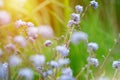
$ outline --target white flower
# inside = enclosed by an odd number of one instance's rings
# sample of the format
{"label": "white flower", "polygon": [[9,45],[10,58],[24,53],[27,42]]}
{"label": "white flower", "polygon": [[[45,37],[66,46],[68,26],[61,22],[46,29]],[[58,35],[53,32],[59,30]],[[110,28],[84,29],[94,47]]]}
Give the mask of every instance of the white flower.
{"label": "white flower", "polygon": [[61,75],[59,79],[60,80],[75,80],[75,78],[71,76],[67,75]]}
{"label": "white flower", "polygon": [[74,23],[77,24],[79,23],[80,19],[80,14],[72,13],[71,16],[72,20],[74,20]]}
{"label": "white flower", "polygon": [[3,50],[1,48],[0,50],[0,56],[4,55],[3,54]]}
{"label": "white flower", "polygon": [[91,43],[88,43],[88,50],[91,50],[96,51],[98,48],[98,44],[93,42],[89,42]]}
{"label": "white flower", "polygon": [[11,57],[10,55],[9,62],[10,66],[14,67],[15,66],[20,65],[22,61],[21,58],[16,55],[12,55]]}
{"label": "white flower", "polygon": [[38,32],[41,36],[45,38],[49,38],[53,37],[54,33],[53,34],[53,30],[50,26],[44,25],[39,27],[38,28]]}
{"label": "white flower", "polygon": [[0,13],[0,26],[3,25],[9,24],[11,21],[11,16],[8,12],[4,11],[1,10]]}
{"label": "white flower", "polygon": [[76,45],[81,41],[87,41],[88,37],[89,36],[85,33],[80,31],[81,32],[74,32],[71,37],[71,42]]}
{"label": "white flower", "polygon": [[70,60],[68,58],[62,59],[64,58],[60,58],[58,61],[59,66],[62,66],[70,63]]}
{"label": "white flower", "polygon": [[7,52],[11,52],[15,50],[16,48],[14,44],[10,43],[6,45],[5,48]]}
{"label": "white flower", "polygon": [[53,67],[56,68],[59,66],[57,62],[55,61],[50,61],[48,64]]}
{"label": "white flower", "polygon": [[38,35],[38,28],[34,27],[28,27],[28,33],[27,31],[28,36],[34,38],[32,39],[36,39]]}
{"label": "white flower", "polygon": [[94,1],[96,0],[91,0],[93,1],[90,1],[90,3],[93,7],[95,10],[98,6],[98,2]]}
{"label": "white flower", "polygon": [[14,37],[14,41],[20,45],[22,47],[23,47],[27,46],[27,42],[25,38],[23,36],[19,35]]}
{"label": "white flower", "polygon": [[71,68],[64,68],[62,71],[63,76],[64,75],[67,75],[72,76],[73,74]]}
{"label": "white flower", "polygon": [[42,75],[45,77],[49,75],[53,74],[53,70],[47,70],[45,73],[44,71]]}
{"label": "white flower", "polygon": [[25,77],[26,80],[33,80],[33,71],[32,70],[28,68],[23,68],[25,69],[21,69],[19,72],[19,76],[24,77]]}
{"label": "white flower", "polygon": [[69,52],[69,48],[68,50],[66,46],[65,48],[65,45],[61,45],[63,46],[58,46],[56,47],[56,51],[57,51],[63,56],[68,56]]}
{"label": "white flower", "polygon": [[120,68],[120,61],[113,61],[112,67],[116,69]]}
{"label": "white flower", "polygon": [[100,64],[99,63],[98,59],[90,57],[87,58],[88,63],[96,67]]}
{"label": "white flower", "polygon": [[20,28],[22,26],[26,26],[26,22],[25,22],[21,20],[17,20],[15,23],[15,27],[18,28]]}
{"label": "white flower", "polygon": [[77,13],[82,13],[83,11],[83,6],[78,5],[76,6],[75,7]]}
{"label": "white flower", "polygon": [[46,60],[44,55],[37,54],[35,55],[30,56],[30,59],[36,67],[38,67],[42,66],[45,62],[45,60]]}
{"label": "white flower", "polygon": [[45,46],[48,47],[52,46],[52,44],[53,44],[51,40],[46,40],[44,43]]}

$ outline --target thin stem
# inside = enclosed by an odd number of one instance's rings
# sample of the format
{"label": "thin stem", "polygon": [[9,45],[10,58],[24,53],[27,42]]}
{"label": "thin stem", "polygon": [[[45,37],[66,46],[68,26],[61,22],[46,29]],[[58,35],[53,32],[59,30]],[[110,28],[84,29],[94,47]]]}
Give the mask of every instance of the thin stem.
{"label": "thin stem", "polygon": [[116,69],[113,76],[112,80],[115,80],[116,75],[117,77],[118,70]]}

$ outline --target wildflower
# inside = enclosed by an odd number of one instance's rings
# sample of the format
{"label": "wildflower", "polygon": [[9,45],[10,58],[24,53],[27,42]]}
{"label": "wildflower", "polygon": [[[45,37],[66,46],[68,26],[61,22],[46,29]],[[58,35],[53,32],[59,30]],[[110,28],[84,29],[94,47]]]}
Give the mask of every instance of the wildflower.
{"label": "wildflower", "polygon": [[77,13],[82,13],[83,11],[83,6],[78,5],[76,6],[75,7]]}
{"label": "wildflower", "polygon": [[52,41],[50,40],[46,40],[44,43],[45,46],[48,47],[52,46]]}
{"label": "wildflower", "polygon": [[80,14],[72,13],[71,16],[72,20],[74,20],[74,23],[77,24],[79,23],[80,19]]}
{"label": "wildflower", "polygon": [[23,47],[27,46],[27,42],[25,38],[23,36],[19,35],[14,37],[14,41],[20,45],[22,47]]}
{"label": "wildflower", "polygon": [[53,70],[48,70],[42,73],[44,74],[41,74],[45,77],[50,75],[53,74]]}
{"label": "wildflower", "polygon": [[67,26],[70,27],[71,27],[75,24],[74,20],[69,20]]}
{"label": "wildflower", "polygon": [[72,76],[66,75],[61,75],[59,79],[60,80],[74,80],[76,79]]}
{"label": "wildflower", "polygon": [[76,45],[77,44],[81,41],[87,41],[88,37],[89,36],[85,33],[80,31],[81,32],[74,32],[71,37],[71,42]]}
{"label": "wildflower", "polygon": [[31,69],[27,68],[22,68],[24,69],[20,69],[19,72],[19,76],[23,77],[27,80],[33,80],[33,71]]}
{"label": "wildflower", "polygon": [[50,26],[44,25],[39,27],[38,28],[38,32],[41,36],[45,38],[49,38],[53,37],[54,33],[53,34],[53,30]]}
{"label": "wildflower", "polygon": [[0,26],[3,25],[9,24],[11,20],[11,16],[8,12],[4,11],[0,11]]}
{"label": "wildflower", "polygon": [[38,54],[30,56],[30,59],[36,67],[38,67],[42,66],[45,62],[45,60],[46,60],[44,55],[41,55]]}
{"label": "wildflower", "polygon": [[88,63],[96,67],[100,64],[99,63],[98,59],[90,57],[87,58]]}
{"label": "wildflower", "polygon": [[35,27],[28,27],[28,33],[27,31],[28,36],[34,38],[32,39],[36,39],[38,35],[38,29]]}
{"label": "wildflower", "polygon": [[72,76],[73,74],[71,68],[64,68],[62,71],[63,76],[64,75],[67,75]]}
{"label": "wildflower", "polygon": [[15,48],[16,48],[14,44],[10,43],[6,45],[5,48],[7,52],[11,52],[15,50]]}
{"label": "wildflower", "polygon": [[8,63],[3,63],[5,64],[0,63],[0,80],[4,80],[8,75]]}
{"label": "wildflower", "polygon": [[65,45],[61,45],[63,46],[58,46],[56,47],[56,51],[58,51],[61,55],[65,57],[66,56],[68,56],[69,52],[69,48],[68,50],[66,46],[65,48]]}
{"label": "wildflower", "polygon": [[91,50],[96,51],[98,48],[98,44],[93,42],[89,42],[91,43],[88,43],[88,50],[90,51]]}
{"label": "wildflower", "polygon": [[65,65],[70,63],[70,62],[69,58],[65,58],[65,59],[62,58],[58,60],[59,67],[60,66]]}
{"label": "wildflower", "polygon": [[30,27],[34,27],[34,24],[31,22],[26,22],[26,26]]}
{"label": "wildflower", "polygon": [[20,65],[22,61],[21,58],[16,55],[12,55],[11,57],[10,55],[9,62],[10,66],[14,67],[15,66]]}
{"label": "wildflower", "polygon": [[48,64],[54,68],[57,68],[59,66],[57,62],[55,61],[50,61]]}
{"label": "wildflower", "polygon": [[119,69],[120,67],[120,61],[113,61],[112,67],[116,69]]}
{"label": "wildflower", "polygon": [[20,28],[22,26],[26,26],[26,22],[25,22],[21,20],[17,20],[15,23],[15,27],[18,28]]}
{"label": "wildflower", "polygon": [[98,2],[94,1],[96,0],[91,0],[93,1],[90,1],[90,3],[93,7],[95,10],[98,6]]}
{"label": "wildflower", "polygon": [[3,52],[1,48],[0,51],[0,56],[2,56]]}

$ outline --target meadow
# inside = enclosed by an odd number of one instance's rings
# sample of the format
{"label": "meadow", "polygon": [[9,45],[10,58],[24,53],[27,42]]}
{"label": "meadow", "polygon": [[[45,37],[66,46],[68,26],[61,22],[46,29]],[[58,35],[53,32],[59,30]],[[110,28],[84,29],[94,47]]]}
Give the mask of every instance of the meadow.
{"label": "meadow", "polygon": [[119,35],[120,27],[120,15],[119,17],[120,12],[119,7],[120,9],[120,0],[62,0],[0,0],[0,80],[120,80],[120,63],[119,59],[120,55],[119,56],[120,50],[120,33]]}

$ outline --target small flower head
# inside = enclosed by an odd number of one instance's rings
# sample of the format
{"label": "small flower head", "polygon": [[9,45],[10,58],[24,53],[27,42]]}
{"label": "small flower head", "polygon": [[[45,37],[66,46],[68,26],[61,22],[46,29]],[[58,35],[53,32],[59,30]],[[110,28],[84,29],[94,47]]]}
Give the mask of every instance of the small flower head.
{"label": "small flower head", "polygon": [[74,20],[74,23],[77,24],[79,23],[80,19],[80,14],[72,13],[71,16],[72,20]]}
{"label": "small flower head", "polygon": [[100,64],[99,63],[98,59],[90,57],[87,58],[88,63],[96,67]]}
{"label": "small flower head", "polygon": [[12,55],[11,57],[10,55],[9,62],[10,66],[13,67],[21,64],[22,61],[20,57],[16,55]]}
{"label": "small flower head", "polygon": [[0,63],[0,80],[4,80],[8,75],[8,63],[3,63],[5,64]]}
{"label": "small flower head", "polygon": [[19,35],[14,37],[14,41],[20,45],[22,47],[23,47],[27,46],[27,42],[25,38],[23,36]]}
{"label": "small flower head", "polygon": [[88,43],[88,50],[90,51],[93,50],[91,51],[96,51],[98,48],[98,44],[93,42],[89,42],[91,43]]}
{"label": "small flower head", "polygon": [[76,6],[75,7],[77,13],[82,13],[83,11],[83,6],[78,5]]}
{"label": "small flower head", "polygon": [[76,45],[77,44],[81,41],[87,41],[88,37],[89,36],[85,33],[80,31],[81,32],[74,32],[71,37],[71,42]]}
{"label": "small flower head", "polygon": [[67,57],[69,53],[69,49],[66,49],[68,48],[64,45],[60,46],[58,46],[56,47],[56,51],[58,51],[61,55],[65,57],[66,55]]}
{"label": "small flower head", "polygon": [[34,27],[34,24],[31,22],[26,22],[26,26],[30,27]]}
{"label": "small flower head", "polygon": [[37,55],[30,56],[30,62],[31,60],[36,67],[42,66],[45,62],[45,60],[46,60],[44,55],[43,55],[35,54]]}
{"label": "small flower head", "polygon": [[52,44],[53,44],[51,40],[46,40],[44,43],[45,46],[48,47],[52,46]]}
{"label": "small flower head", "polygon": [[6,45],[5,48],[7,52],[11,52],[15,50],[16,48],[14,44],[10,43]]}
{"label": "small flower head", "polygon": [[53,30],[50,26],[44,25],[39,27],[38,28],[38,33],[44,38],[52,38],[54,34],[53,31]]}
{"label": "small flower head", "polygon": [[60,58],[58,61],[59,66],[62,66],[70,63],[70,60],[68,58],[62,59],[64,58]]}
{"label": "small flower head", "polygon": [[19,76],[23,77],[27,80],[33,80],[33,71],[32,70],[28,68],[23,68],[25,69],[21,69],[19,72]]}
{"label": "small flower head", "polygon": [[64,75],[67,75],[72,76],[73,74],[71,68],[64,68],[62,71],[63,76]]}
{"label": "small flower head", "polygon": [[75,23],[75,21],[73,20],[69,20],[67,25],[68,27],[72,27]]}
{"label": "small flower head", "polygon": [[9,24],[11,21],[11,16],[8,12],[4,11],[1,10],[0,13],[0,26],[3,25]]}
{"label": "small flower head", "polygon": [[74,80],[76,79],[72,76],[66,75],[61,75],[59,79],[60,80]]}
{"label": "small flower head", "polygon": [[33,37],[31,38],[36,39],[38,35],[38,29],[35,27],[28,27],[28,32],[27,32],[29,37]]}
{"label": "small flower head", "polygon": [[41,74],[45,77],[50,75],[53,74],[53,70],[48,70],[44,72]]}
{"label": "small flower head", "polygon": [[57,61],[50,61],[48,64],[54,68],[57,68],[59,66]]}
{"label": "small flower head", "polygon": [[17,20],[15,23],[15,27],[18,28],[23,27],[21,26],[26,26],[26,22],[25,22],[21,20]]}
{"label": "small flower head", "polygon": [[112,67],[116,69],[119,69],[120,67],[120,61],[113,61]]}
{"label": "small flower head", "polygon": [[93,7],[95,10],[98,6],[98,2],[94,1],[96,0],[91,0],[93,1],[90,1],[90,3]]}

